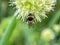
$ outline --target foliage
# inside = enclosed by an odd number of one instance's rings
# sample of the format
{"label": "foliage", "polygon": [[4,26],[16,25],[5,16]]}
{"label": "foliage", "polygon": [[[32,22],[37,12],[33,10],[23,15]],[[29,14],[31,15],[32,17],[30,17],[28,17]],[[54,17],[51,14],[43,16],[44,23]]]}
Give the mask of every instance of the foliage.
{"label": "foliage", "polygon": [[[17,9],[12,9],[16,6],[10,7],[8,5],[9,0],[8,2],[7,0],[3,1],[2,0],[0,1],[1,3],[1,8],[2,6],[1,11],[0,20],[1,18],[0,25],[0,45],[60,45],[60,34],[59,36],[60,32],[60,5],[59,7],[60,3],[60,0],[57,0],[57,2],[56,6],[55,11],[52,12],[51,10],[51,12],[47,14],[48,18],[42,19],[42,22],[35,22],[33,26],[29,27],[27,23],[23,21],[18,18],[16,17],[18,17],[17,13],[19,12],[15,10]],[[5,5],[6,8],[4,8]]]}

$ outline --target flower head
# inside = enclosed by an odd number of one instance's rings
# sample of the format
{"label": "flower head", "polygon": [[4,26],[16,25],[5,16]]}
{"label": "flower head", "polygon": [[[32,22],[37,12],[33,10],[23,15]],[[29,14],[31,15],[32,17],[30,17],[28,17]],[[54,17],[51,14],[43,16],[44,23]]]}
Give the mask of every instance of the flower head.
{"label": "flower head", "polygon": [[59,33],[60,31],[60,24],[55,24],[53,27],[54,31],[57,33]]}
{"label": "flower head", "polygon": [[45,40],[49,41],[53,39],[54,39],[55,35],[53,31],[50,29],[44,29],[41,34],[41,37]]}
{"label": "flower head", "polygon": [[56,1],[57,0],[13,0],[12,4],[16,5],[16,9],[19,10],[20,16],[22,16],[23,21],[24,20],[26,16],[30,13],[34,14],[36,20],[41,22],[41,18],[43,18],[47,17],[46,14],[46,13],[51,11],[51,9],[52,11],[55,5]]}

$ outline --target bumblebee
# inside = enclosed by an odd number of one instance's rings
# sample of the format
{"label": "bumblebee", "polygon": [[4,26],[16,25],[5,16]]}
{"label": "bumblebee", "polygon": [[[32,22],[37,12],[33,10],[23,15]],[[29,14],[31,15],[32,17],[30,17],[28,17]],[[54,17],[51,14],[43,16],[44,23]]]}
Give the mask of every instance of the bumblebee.
{"label": "bumblebee", "polygon": [[30,27],[31,26],[34,24],[35,20],[35,16],[31,13],[29,13],[26,19],[26,21]]}

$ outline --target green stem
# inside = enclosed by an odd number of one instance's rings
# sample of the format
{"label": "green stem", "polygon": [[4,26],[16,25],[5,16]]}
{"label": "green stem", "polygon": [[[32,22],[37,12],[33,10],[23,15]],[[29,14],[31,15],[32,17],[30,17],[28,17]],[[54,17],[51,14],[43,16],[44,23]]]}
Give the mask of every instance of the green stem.
{"label": "green stem", "polygon": [[7,45],[8,42],[10,38],[15,27],[17,22],[16,18],[18,15],[17,16],[18,12],[16,11],[12,19],[12,20],[8,26],[6,30],[1,39],[0,45]]}
{"label": "green stem", "polygon": [[25,31],[24,29],[25,37],[25,45],[32,45],[32,43],[31,36],[33,32],[32,28],[29,28],[29,27],[25,25]]}
{"label": "green stem", "polygon": [[58,10],[54,16],[53,14],[53,16],[49,22],[48,25],[48,27],[52,27],[56,22],[57,24],[57,22],[60,17],[60,10]]}
{"label": "green stem", "polygon": [[0,0],[0,22],[1,24],[2,14],[2,9],[1,8],[2,0]]}

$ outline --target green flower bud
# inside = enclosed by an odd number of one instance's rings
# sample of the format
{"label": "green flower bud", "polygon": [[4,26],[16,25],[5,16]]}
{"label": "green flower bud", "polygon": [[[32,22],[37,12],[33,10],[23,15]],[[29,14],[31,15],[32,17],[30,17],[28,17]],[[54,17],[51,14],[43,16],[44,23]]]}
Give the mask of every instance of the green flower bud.
{"label": "green flower bud", "polygon": [[58,24],[56,24],[52,27],[56,33],[59,33],[60,31],[60,25]]}
{"label": "green flower bud", "polygon": [[53,40],[55,38],[55,34],[54,33],[51,29],[47,28],[48,29],[44,29],[41,33],[41,38],[47,41]]}

